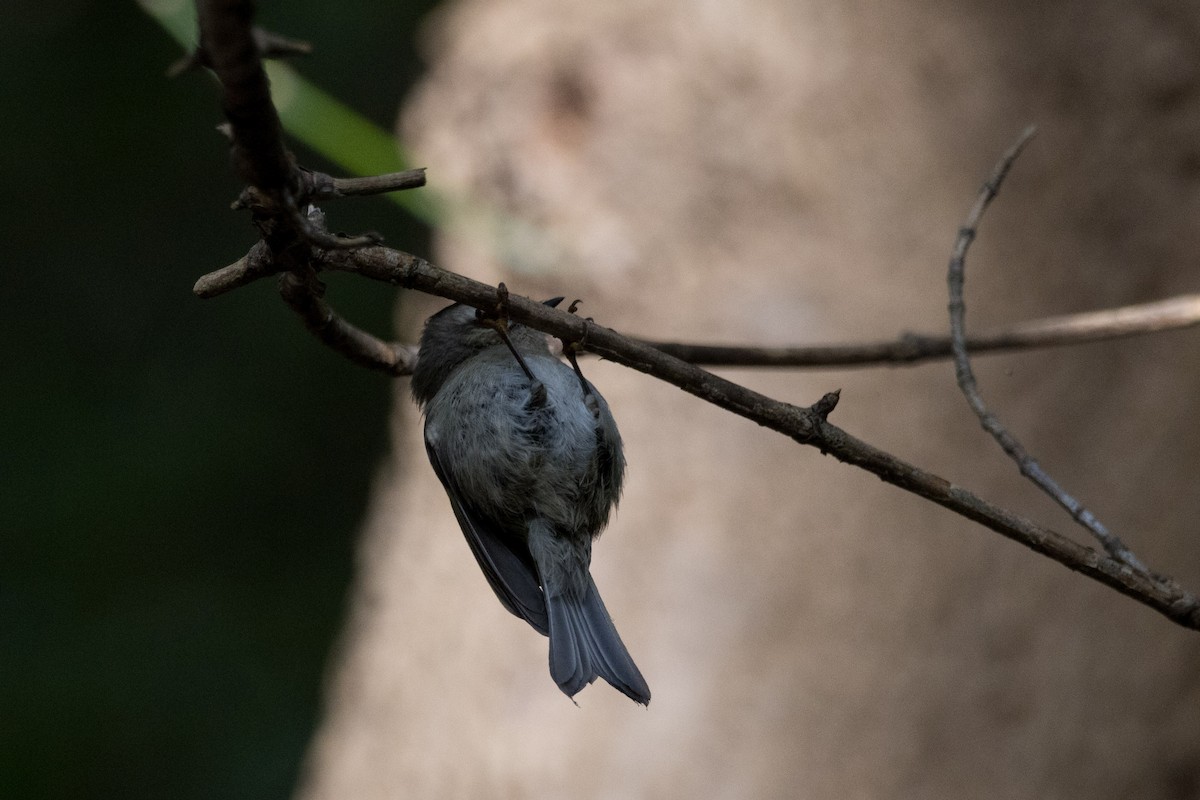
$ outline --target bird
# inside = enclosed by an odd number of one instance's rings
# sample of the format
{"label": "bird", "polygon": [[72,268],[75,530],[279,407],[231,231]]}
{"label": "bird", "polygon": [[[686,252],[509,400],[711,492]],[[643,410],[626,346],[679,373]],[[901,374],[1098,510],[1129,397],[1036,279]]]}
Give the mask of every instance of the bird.
{"label": "bird", "polygon": [[[580,371],[571,348],[568,352],[574,370],[552,354],[544,333],[506,319],[507,290],[501,284],[501,311],[489,313],[457,302],[430,316],[423,330],[411,384],[412,396],[424,415],[424,438],[427,454],[471,550],[493,591],[506,609],[549,638],[549,671],[557,686],[570,698],[599,677],[643,707],[649,705],[651,691],[618,633],[590,573],[592,547],[621,496],[625,467],[622,440],[606,401]],[[564,298],[544,301],[555,308]]]}

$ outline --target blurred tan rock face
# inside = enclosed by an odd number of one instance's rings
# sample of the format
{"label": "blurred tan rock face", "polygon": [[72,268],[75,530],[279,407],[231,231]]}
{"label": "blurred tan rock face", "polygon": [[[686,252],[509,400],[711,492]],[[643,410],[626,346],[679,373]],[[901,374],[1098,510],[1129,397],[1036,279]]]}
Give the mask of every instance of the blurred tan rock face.
{"label": "blurred tan rock face", "polygon": [[[500,607],[472,559],[426,458],[406,382],[397,385],[394,461],[381,472],[342,652],[332,669],[325,720],[300,797],[1192,797],[1200,793],[1200,637],[971,523],[642,375],[593,360],[584,366],[611,403],[627,443],[628,487],[615,521],[596,547],[592,570],[622,634],[655,693],[647,711],[599,683],[570,703],[548,678],[545,640]],[[437,188],[472,200],[437,242],[440,265],[529,295],[583,297],[583,312],[623,332],[681,340],[792,343],[856,340],[945,328],[945,263],[957,228],[995,159],[1029,121],[1042,129],[989,215],[967,268],[968,324],[975,330],[1035,316],[1113,306],[1196,289],[1200,230],[1200,5],[1175,3],[877,3],[477,0],[449,4],[429,26],[430,76],[403,112],[402,135]],[[1196,538],[1200,340],[1191,332],[1055,351],[978,359],[984,395],[1048,469],[1157,568],[1200,585]],[[834,420],[857,435],[1062,531],[1069,522],[1025,483],[977,428],[946,365],[818,373],[729,370],[725,374],[778,398],[807,405],[832,387],[844,389]],[[439,303],[406,297],[402,318],[410,335]]]}

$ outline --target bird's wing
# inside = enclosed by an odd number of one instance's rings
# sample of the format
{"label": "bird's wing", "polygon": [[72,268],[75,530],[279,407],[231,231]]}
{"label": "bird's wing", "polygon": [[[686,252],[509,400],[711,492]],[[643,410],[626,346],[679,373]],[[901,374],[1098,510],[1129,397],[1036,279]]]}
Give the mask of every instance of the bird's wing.
{"label": "bird's wing", "polygon": [[542,635],[549,635],[549,623],[544,596],[532,558],[526,553],[516,552],[503,532],[490,520],[469,503],[453,478],[444,467],[434,445],[426,438],[426,449],[433,468],[448,494],[453,510],[472,552],[494,592],[507,610],[526,621]]}

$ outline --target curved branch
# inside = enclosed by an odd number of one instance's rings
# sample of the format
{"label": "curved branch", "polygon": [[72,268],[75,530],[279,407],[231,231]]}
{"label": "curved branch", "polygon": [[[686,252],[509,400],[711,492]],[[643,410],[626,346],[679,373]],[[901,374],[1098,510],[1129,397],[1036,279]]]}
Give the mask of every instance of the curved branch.
{"label": "curved branch", "polygon": [[322,297],[324,289],[314,274],[302,277],[293,272],[280,274],[278,290],[285,303],[299,315],[307,328],[322,342],[354,363],[395,376],[410,375],[415,364],[418,348],[385,342],[346,321],[329,306]]}
{"label": "curved branch", "polygon": [[988,181],[984,184],[957,237],[948,268],[949,308],[952,345],[956,380],[969,405],[983,427],[1018,465],[1020,472],[1067,511],[1075,521],[1092,533],[1110,556],[1143,573],[1149,572],[1145,566],[1120,539],[1041,467],[1018,440],[987,407],[978,388],[969,357],[965,334],[965,314],[964,289],[966,256],[977,233],[978,224],[991,201],[995,198],[1009,170],[1035,132],[1032,126],[1024,131],[1013,146],[1002,156]]}

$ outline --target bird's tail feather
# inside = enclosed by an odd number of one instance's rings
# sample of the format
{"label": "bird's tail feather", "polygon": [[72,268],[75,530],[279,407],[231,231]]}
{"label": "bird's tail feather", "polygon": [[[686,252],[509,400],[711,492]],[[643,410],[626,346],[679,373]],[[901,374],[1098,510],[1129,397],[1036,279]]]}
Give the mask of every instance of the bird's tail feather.
{"label": "bird's tail feather", "polygon": [[648,705],[650,698],[649,687],[625,647],[604,605],[596,586],[589,576],[587,585],[582,594],[569,590],[547,598],[550,637],[549,658],[551,675],[562,691],[571,697],[599,676],[637,703]]}

